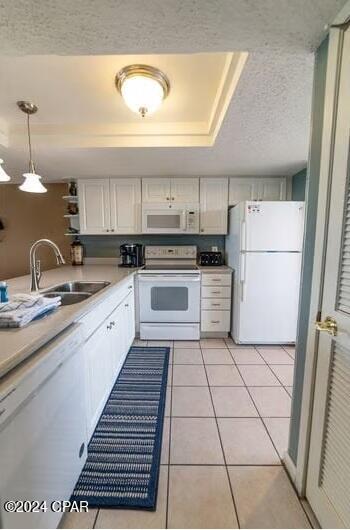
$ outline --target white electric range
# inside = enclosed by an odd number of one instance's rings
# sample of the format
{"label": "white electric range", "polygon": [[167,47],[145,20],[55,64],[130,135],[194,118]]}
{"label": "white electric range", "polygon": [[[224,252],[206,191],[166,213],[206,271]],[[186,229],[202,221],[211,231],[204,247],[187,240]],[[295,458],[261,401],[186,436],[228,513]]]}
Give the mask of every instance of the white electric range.
{"label": "white electric range", "polygon": [[139,272],[140,338],[148,340],[198,340],[200,336],[200,272],[196,264],[197,256],[197,246],[145,246],[145,266]]}

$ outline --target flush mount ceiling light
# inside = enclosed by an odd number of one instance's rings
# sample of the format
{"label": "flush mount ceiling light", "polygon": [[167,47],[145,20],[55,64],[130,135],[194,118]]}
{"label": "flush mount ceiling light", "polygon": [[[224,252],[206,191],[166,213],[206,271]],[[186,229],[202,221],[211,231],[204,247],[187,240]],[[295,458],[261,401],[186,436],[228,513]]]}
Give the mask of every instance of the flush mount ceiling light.
{"label": "flush mount ceiling light", "polygon": [[43,193],[47,192],[47,190],[40,181],[42,177],[35,173],[35,168],[34,163],[32,159],[32,152],[30,132],[30,116],[38,111],[38,107],[32,103],[24,101],[18,101],[17,104],[21,111],[23,111],[27,116],[27,130],[28,136],[29,158],[29,172],[22,174],[25,180],[19,187],[19,189],[26,192],[35,193]]}
{"label": "flush mount ceiling light", "polygon": [[0,182],[6,182],[10,180],[10,176],[6,173],[2,166],[4,160],[0,159]]}
{"label": "flush mount ceiling light", "polygon": [[145,65],[131,65],[125,67],[118,72],[115,79],[116,86],[123,98],[126,104],[133,112],[138,113],[143,117],[156,111],[160,106],[169,93],[170,89],[170,84],[166,75],[157,68]]}

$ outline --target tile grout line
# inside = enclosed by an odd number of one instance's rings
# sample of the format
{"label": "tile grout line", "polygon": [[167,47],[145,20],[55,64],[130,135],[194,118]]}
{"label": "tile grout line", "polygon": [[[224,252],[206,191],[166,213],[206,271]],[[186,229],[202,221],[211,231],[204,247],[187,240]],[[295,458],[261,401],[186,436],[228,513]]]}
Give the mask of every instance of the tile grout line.
{"label": "tile grout line", "polygon": [[237,368],[242,378],[247,392],[248,392],[250,399],[251,399],[258,414],[258,416],[265,430],[278,457],[281,466],[283,465],[282,460],[269,432],[262,417],[254,400],[249,390],[249,389],[244,380],[241,372],[238,366],[237,367]]}
{"label": "tile grout line", "polygon": [[[172,405],[173,391],[174,363],[174,340],[172,343],[173,345],[170,352],[172,362],[171,365],[172,366],[171,371],[171,375],[170,396],[170,400],[169,423],[169,432],[168,453],[168,457],[167,462],[168,460],[167,471],[167,486],[166,505],[166,509],[165,528],[168,528],[169,520],[169,501],[170,479],[170,459],[171,445],[172,423]],[[169,358],[170,360],[170,355]]]}
{"label": "tile grout line", "polygon": [[94,519],[93,526],[92,524],[92,529],[95,529],[96,527],[97,520],[100,512],[100,508],[98,508],[97,511],[96,515]]}
{"label": "tile grout line", "polygon": [[[208,384],[208,388],[213,409],[215,421],[220,442],[220,444],[224,461],[224,465],[229,486],[234,509],[237,522],[238,528],[241,528],[238,512],[231,482],[228,470],[227,462],[220,431],[218,421],[216,416],[216,412],[210,386],[209,384],[209,380],[203,355],[202,348],[200,348],[201,353],[203,361],[204,367],[205,372]],[[225,344],[226,347],[226,341]]]}
{"label": "tile grout line", "polygon": [[[272,369],[270,365],[269,364],[267,365],[272,373],[276,378],[284,389],[290,398],[291,400],[292,398],[292,396],[290,396],[285,387],[286,386],[290,386],[290,385],[284,385],[280,378],[278,376]],[[292,366],[290,365],[271,365],[274,366]],[[291,385],[293,387],[293,384]],[[294,370],[294,367],[293,368]]]}

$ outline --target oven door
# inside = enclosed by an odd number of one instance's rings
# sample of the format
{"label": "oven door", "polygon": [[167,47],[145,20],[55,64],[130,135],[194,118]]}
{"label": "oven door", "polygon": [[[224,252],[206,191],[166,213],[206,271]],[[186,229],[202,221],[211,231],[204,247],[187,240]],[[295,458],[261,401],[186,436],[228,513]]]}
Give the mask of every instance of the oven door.
{"label": "oven door", "polygon": [[162,205],[155,205],[151,208],[148,204],[142,211],[142,233],[149,233],[157,234],[164,233],[181,233],[186,232],[186,209],[181,207],[171,208],[167,205],[165,207]]}
{"label": "oven door", "polygon": [[140,274],[139,283],[140,319],[141,322],[165,322],[169,323],[176,322],[190,322],[192,323],[200,321],[200,274],[194,274],[179,275],[175,274]]}

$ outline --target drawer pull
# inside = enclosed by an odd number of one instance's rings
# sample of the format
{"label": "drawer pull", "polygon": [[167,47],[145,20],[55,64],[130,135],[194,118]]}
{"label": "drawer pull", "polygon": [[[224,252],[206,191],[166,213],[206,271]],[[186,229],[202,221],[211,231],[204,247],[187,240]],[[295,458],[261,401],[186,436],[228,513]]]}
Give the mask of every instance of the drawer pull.
{"label": "drawer pull", "polygon": [[218,324],[221,322],[218,320],[212,320],[211,323],[214,324]]}
{"label": "drawer pull", "polygon": [[215,282],[220,282],[223,280],[220,278],[212,278],[212,281]]}
{"label": "drawer pull", "polygon": [[212,306],[219,307],[220,307],[221,304],[217,303],[212,303]]}
{"label": "drawer pull", "polygon": [[220,294],[220,291],[212,291],[212,294]]}

